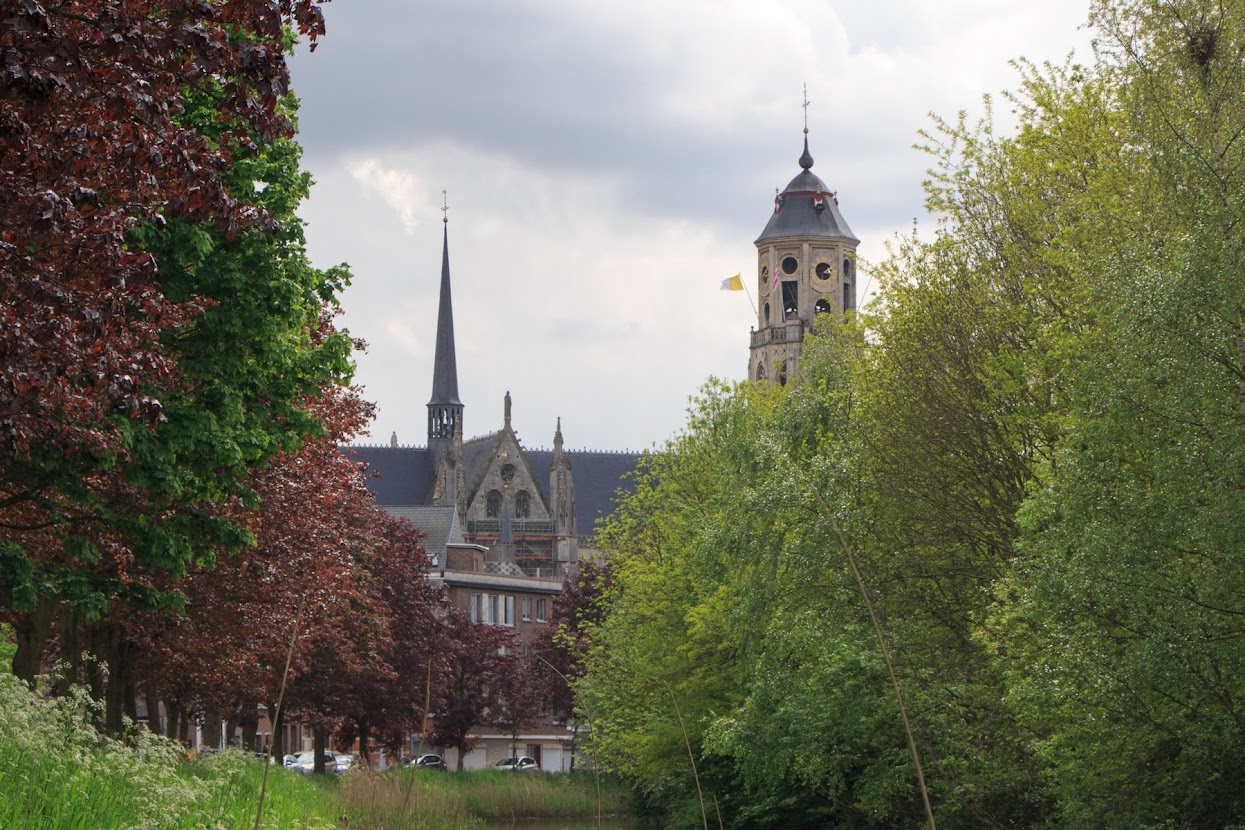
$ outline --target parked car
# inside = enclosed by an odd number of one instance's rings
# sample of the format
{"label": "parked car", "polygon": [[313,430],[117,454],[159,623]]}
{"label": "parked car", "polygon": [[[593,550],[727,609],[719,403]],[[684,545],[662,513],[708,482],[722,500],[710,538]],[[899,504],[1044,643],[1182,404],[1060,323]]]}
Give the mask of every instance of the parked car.
{"label": "parked car", "polygon": [[[294,762],[286,765],[288,769],[306,774],[313,774],[315,754],[312,750],[296,754]],[[338,773],[346,771],[338,766],[338,758],[330,751],[326,750],[323,755],[324,759],[324,768],[327,773]]]}
{"label": "parked car", "polygon": [[336,755],[336,770],[337,774],[345,774],[354,768],[358,760],[357,755],[346,753],[340,753]]}
{"label": "parked car", "polygon": [[525,756],[500,759],[495,765],[494,768],[499,771],[535,771],[539,770],[539,766],[533,758]]}
{"label": "parked car", "polygon": [[412,767],[420,769],[429,769],[447,771],[448,767],[441,756],[434,754],[424,754],[414,761]]}

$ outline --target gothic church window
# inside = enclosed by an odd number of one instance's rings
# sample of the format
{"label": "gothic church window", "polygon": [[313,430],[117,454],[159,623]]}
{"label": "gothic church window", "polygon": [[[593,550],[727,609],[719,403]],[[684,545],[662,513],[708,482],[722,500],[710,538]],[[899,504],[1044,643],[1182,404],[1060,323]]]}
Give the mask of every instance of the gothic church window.
{"label": "gothic church window", "polygon": [[490,490],[486,497],[486,518],[499,518],[501,511],[502,499],[500,491],[495,490]]}
{"label": "gothic church window", "polygon": [[528,518],[530,515],[530,497],[527,491],[519,491],[515,497],[515,518],[519,519]]}
{"label": "gothic church window", "polygon": [[854,309],[855,305],[855,301],[853,287],[850,282],[845,282],[843,285],[843,306],[844,310]]}

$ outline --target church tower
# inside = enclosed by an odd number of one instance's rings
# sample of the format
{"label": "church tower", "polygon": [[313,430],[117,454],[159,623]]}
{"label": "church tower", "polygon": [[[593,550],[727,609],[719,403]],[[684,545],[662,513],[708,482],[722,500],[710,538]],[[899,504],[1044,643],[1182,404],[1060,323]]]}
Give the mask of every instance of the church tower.
{"label": "church tower", "polygon": [[445,457],[453,442],[458,441],[461,446],[461,425],[464,407],[459,397],[457,379],[455,345],[448,252],[448,217],[444,216],[443,252],[431,398],[428,404],[428,447],[438,461]]}
{"label": "church tower", "polygon": [[814,163],[808,148],[808,128],[804,127],[804,151],[799,159],[800,173],[775,197],[772,216],[755,242],[758,252],[758,324],[751,334],[748,376],[752,380],[772,380],[783,384],[795,370],[805,334],[811,331],[817,314],[843,311],[855,308],[856,274],[855,263],[857,240],[839,212],[837,194],[829,190],[821,179],[810,171]]}

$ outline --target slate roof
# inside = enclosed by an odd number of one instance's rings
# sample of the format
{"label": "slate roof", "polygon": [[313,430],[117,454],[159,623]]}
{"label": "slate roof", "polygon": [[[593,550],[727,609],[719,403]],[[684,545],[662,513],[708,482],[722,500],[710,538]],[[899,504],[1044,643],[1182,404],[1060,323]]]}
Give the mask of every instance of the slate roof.
{"label": "slate roof", "polygon": [[367,485],[372,492],[378,505],[419,505],[425,503],[434,486],[436,471],[436,461],[434,453],[425,447],[398,447],[353,445],[342,448],[347,456],[368,465]]}
{"label": "slate roof", "polygon": [[[423,447],[359,446],[342,448],[348,455],[367,464],[369,468],[367,483],[378,505],[385,508],[426,506],[435,482],[435,454]],[[592,536],[597,519],[612,513],[615,492],[621,488],[629,492],[633,486],[625,478],[636,466],[641,454],[632,452],[564,451],[564,456],[571,460],[576,502],[576,528],[580,538]],[[494,434],[463,442],[463,456],[467,471],[467,484],[469,493],[491,459],[489,454],[498,436]],[[549,475],[554,454],[552,450],[525,450],[524,454],[547,504]],[[429,551],[433,550],[430,532]]]}
{"label": "slate roof", "polygon": [[[781,194],[781,207],[771,217],[756,243],[773,238],[804,237],[825,237],[844,238],[859,242],[843,218],[834,195],[821,179],[810,171],[814,161],[808,151],[807,140],[805,136],[804,152],[800,159],[801,172],[794,177]],[[821,196],[823,208],[819,211],[815,206],[815,198]]]}
{"label": "slate roof", "polygon": [[436,567],[445,567],[445,557],[447,544],[463,544],[463,536],[456,509],[451,506],[421,505],[380,505],[390,515],[406,519],[426,534],[423,544],[426,551],[436,557]]}

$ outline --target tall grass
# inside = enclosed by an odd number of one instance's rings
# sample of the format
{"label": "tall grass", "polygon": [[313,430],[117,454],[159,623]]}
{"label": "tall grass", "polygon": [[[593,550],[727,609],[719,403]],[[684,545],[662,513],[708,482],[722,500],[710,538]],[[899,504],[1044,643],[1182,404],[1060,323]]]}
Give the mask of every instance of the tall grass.
{"label": "tall grass", "polygon": [[[43,699],[14,676],[0,673],[0,827],[45,830],[240,830],[251,827],[263,769],[258,761],[241,753],[228,753],[192,762],[184,761],[180,745],[142,730],[124,742],[101,737],[92,722],[98,706],[80,690],[61,698]],[[310,782],[283,775],[275,780],[268,813],[261,826],[273,830],[328,830],[335,827],[336,794]]]}
{"label": "tall grass", "polygon": [[[581,774],[548,774],[533,772],[506,772],[484,771],[446,774],[420,770],[415,772],[415,797],[451,797],[459,799],[467,813],[489,819],[561,818],[595,817],[597,813],[597,797],[592,778]],[[620,784],[606,782],[602,792],[602,805],[604,813],[616,815],[626,813],[628,791]],[[402,776],[410,775],[410,771],[403,771]]]}
{"label": "tall grass", "polygon": [[[45,699],[12,675],[0,673],[0,829],[18,830],[253,830],[266,765],[249,754],[233,751],[187,760],[179,744],[149,732],[136,732],[123,742],[101,737],[94,725],[98,706],[81,690],[61,698]],[[268,777],[260,827],[269,830],[412,830],[482,830],[486,819],[595,817],[598,803],[592,782],[587,776],[497,772],[445,773],[400,769],[378,774],[359,771],[343,777],[304,776],[277,768]],[[625,812],[626,792],[619,784],[604,789],[604,810],[615,814]]]}

